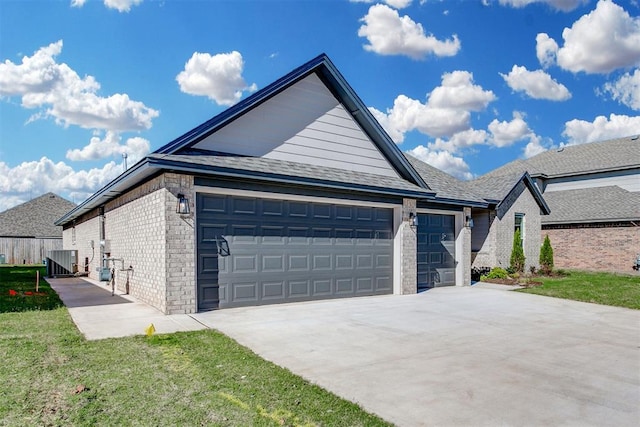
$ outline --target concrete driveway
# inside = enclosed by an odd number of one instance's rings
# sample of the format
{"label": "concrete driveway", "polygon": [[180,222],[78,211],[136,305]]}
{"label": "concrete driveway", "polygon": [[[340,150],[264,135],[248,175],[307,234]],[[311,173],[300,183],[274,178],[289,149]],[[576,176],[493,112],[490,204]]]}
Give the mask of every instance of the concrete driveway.
{"label": "concrete driveway", "polygon": [[192,315],[197,320],[232,337],[262,356],[400,426],[542,426],[553,425],[640,426],[640,311],[630,310],[477,287],[435,289],[418,295],[371,297],[223,310]]}

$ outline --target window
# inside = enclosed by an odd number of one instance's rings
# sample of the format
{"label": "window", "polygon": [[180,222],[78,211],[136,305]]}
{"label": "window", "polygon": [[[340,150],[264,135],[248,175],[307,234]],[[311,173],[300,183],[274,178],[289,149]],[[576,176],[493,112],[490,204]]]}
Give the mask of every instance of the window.
{"label": "window", "polygon": [[515,213],[515,219],[514,224],[515,224],[514,228],[514,232],[518,230],[520,230],[521,243],[524,248],[525,224],[525,214],[523,213]]}

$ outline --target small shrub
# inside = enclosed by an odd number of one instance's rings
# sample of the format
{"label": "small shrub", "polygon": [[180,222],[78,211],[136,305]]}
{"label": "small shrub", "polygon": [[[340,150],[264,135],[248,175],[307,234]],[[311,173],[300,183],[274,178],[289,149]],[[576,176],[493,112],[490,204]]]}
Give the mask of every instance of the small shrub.
{"label": "small shrub", "polygon": [[510,267],[516,272],[524,272],[525,262],[526,258],[525,257],[522,245],[521,237],[521,233],[519,229],[517,229],[514,234],[513,245],[510,260]]}
{"label": "small shrub", "polygon": [[483,281],[489,279],[505,279],[509,276],[506,270],[502,268],[498,267],[494,267],[496,268],[491,269],[488,274],[484,275],[481,276],[480,280]]}
{"label": "small shrub", "polygon": [[553,250],[550,241],[549,237],[547,234],[542,245],[540,252],[539,259],[540,267],[542,271],[545,275],[549,275],[554,267]]}
{"label": "small shrub", "polygon": [[491,269],[488,267],[473,267],[471,271],[471,280],[474,281],[479,281],[483,275],[485,275],[489,273]]}
{"label": "small shrub", "polygon": [[530,273],[531,275],[535,275],[536,273],[536,267],[532,265],[531,267],[530,265]]}

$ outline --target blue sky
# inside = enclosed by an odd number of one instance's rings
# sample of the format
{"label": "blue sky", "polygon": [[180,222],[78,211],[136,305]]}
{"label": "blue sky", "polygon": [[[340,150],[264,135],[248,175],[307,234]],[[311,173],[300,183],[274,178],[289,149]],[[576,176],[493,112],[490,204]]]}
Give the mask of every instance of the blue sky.
{"label": "blue sky", "polygon": [[95,0],[39,1],[1,0],[0,5],[0,212],[50,190],[78,203],[122,172],[123,153],[127,153],[129,165],[324,51],[328,55],[401,149],[465,180],[483,174],[507,162],[566,144],[584,143],[640,133],[640,7],[637,1],[541,0],[443,0],[209,1]]}

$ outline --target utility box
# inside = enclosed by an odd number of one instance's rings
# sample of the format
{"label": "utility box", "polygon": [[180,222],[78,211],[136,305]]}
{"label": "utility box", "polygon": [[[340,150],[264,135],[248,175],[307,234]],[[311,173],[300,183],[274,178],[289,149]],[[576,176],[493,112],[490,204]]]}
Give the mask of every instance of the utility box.
{"label": "utility box", "polygon": [[77,258],[77,250],[53,250],[48,253],[46,260],[47,275],[48,277],[69,276],[73,276],[78,271]]}
{"label": "utility box", "polygon": [[99,270],[99,280],[102,281],[110,281],[112,277],[111,276],[111,269],[107,267],[101,267]]}
{"label": "utility box", "polygon": [[0,254],[0,264],[5,264],[6,262],[6,258],[5,254]]}

